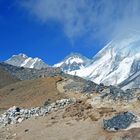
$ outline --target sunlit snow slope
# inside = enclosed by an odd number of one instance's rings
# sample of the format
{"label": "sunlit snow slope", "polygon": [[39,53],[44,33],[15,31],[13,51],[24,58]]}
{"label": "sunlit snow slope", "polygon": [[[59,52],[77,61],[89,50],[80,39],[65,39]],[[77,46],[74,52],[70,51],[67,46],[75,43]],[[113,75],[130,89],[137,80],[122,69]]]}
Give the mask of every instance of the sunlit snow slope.
{"label": "sunlit snow slope", "polygon": [[79,76],[84,78],[89,79],[99,84],[99,83],[103,83],[107,85],[113,84],[111,85],[116,85],[120,83],[126,79],[133,74],[140,70],[140,34],[138,33],[130,33],[121,36],[113,40],[109,43],[94,57],[93,58],[90,64],[84,68],[79,70],[70,72],[70,74],[75,74]]}

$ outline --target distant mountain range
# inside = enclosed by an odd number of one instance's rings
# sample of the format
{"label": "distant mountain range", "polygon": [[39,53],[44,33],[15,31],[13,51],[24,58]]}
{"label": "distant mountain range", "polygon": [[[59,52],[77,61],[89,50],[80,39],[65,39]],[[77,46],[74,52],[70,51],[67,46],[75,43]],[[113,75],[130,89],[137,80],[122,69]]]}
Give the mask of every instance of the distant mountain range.
{"label": "distant mountain range", "polygon": [[[131,33],[124,36],[122,36],[118,38],[116,38],[109,43],[96,55],[91,59],[89,59],[82,55],[77,53],[73,53],[64,58],[62,61],[52,66],[53,67],[60,67],[62,71],[69,74],[74,75],[93,81],[98,84],[100,83],[104,83],[106,85],[117,85],[125,89],[130,88],[140,88],[140,35],[136,33]],[[24,54],[20,54],[18,55],[14,55],[9,59],[4,62],[15,66],[22,67],[38,69],[46,68],[49,66],[39,58],[33,58],[29,57]]]}
{"label": "distant mountain range", "polygon": [[5,61],[5,63],[16,66],[20,67],[31,68],[39,69],[48,67],[48,65],[40,59],[38,58],[33,58],[26,56],[27,55],[20,53],[22,54],[14,55],[12,57]]}

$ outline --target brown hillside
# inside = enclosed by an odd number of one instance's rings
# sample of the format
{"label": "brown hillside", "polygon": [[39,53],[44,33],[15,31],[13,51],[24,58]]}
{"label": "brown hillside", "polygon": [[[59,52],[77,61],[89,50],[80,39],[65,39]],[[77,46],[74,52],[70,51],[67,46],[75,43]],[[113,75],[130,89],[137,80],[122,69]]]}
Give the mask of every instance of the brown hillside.
{"label": "brown hillside", "polygon": [[38,106],[42,106],[46,101],[53,102],[56,100],[63,98],[65,98],[65,96],[63,93],[59,93],[57,89],[56,84],[62,78],[58,77],[48,77],[46,78],[40,78],[35,80],[23,81],[12,84],[1,89],[0,90],[0,108],[2,109],[6,109],[10,107],[16,105],[14,106],[24,107],[26,108]]}
{"label": "brown hillside", "polygon": [[1,88],[7,85],[15,83],[15,82],[19,81],[19,80],[13,77],[5,71],[0,69],[0,88]]}

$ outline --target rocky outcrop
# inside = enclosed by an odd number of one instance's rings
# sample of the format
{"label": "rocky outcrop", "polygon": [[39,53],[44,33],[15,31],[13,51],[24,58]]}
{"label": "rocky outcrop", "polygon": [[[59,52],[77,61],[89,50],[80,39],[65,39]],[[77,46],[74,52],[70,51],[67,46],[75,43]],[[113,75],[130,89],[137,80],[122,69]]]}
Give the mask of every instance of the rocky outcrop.
{"label": "rocky outcrop", "polygon": [[93,93],[95,91],[95,87],[94,83],[90,82],[91,81],[79,82],[81,81],[77,82],[79,81],[70,80],[69,79],[68,84],[65,85],[64,88],[66,92],[69,91],[73,92],[86,93]]}
{"label": "rocky outcrop", "polygon": [[77,93],[92,94],[96,92],[96,86],[98,85],[93,82],[88,80],[86,80],[84,79],[79,77],[66,74],[63,73],[61,76],[63,77],[63,80],[62,81],[58,83],[58,87],[62,86],[60,87],[64,90],[62,92],[70,93],[69,92]]}
{"label": "rocky outcrop", "polygon": [[108,120],[104,120],[103,122],[104,126],[104,130],[105,129],[109,131],[116,131],[124,129],[127,129],[132,123],[136,121],[137,117],[137,115],[136,117],[133,113],[129,112],[124,112],[122,113],[121,113]]}
{"label": "rocky outcrop", "polygon": [[[106,101],[112,100],[113,101],[121,101],[119,102],[123,101],[121,102],[126,101],[124,102],[136,101],[140,99],[140,90],[138,89],[131,89],[125,90],[125,91],[120,88],[120,87],[113,86],[105,87],[105,86],[100,88],[103,89],[97,92],[100,94],[100,98]],[[98,84],[97,86],[99,86]]]}

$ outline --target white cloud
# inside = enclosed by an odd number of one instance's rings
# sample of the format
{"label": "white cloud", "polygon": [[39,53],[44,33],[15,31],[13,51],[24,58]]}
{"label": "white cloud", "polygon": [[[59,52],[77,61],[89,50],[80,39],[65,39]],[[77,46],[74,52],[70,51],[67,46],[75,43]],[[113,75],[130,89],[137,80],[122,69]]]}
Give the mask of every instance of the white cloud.
{"label": "white cloud", "polygon": [[21,5],[28,10],[31,14],[36,15],[36,17],[40,19],[40,21],[45,23],[50,19],[51,19],[55,20],[59,22],[63,25],[66,35],[70,38],[75,38],[84,35],[88,34],[90,36],[107,38],[109,39],[113,37],[117,34],[127,31],[130,28],[135,29],[139,29],[140,19],[140,1],[138,0],[21,0]]}

